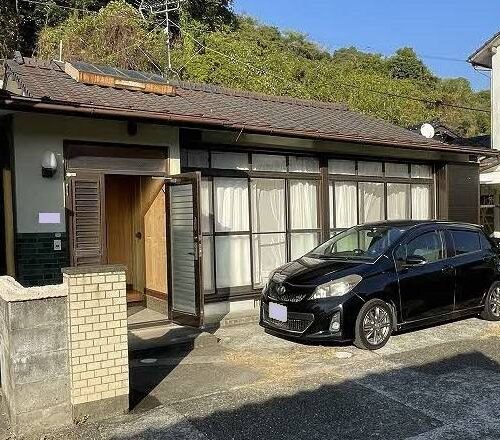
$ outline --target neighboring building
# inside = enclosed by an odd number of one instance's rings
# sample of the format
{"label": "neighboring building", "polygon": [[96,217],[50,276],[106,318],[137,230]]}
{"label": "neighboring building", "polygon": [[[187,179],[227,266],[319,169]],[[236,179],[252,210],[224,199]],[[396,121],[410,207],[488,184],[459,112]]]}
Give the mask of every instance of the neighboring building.
{"label": "neighboring building", "polygon": [[[491,129],[490,148],[498,153],[500,152],[500,55],[497,49],[500,44],[500,33],[497,33],[470,56],[468,60],[474,67],[481,67],[491,70],[491,81],[490,85],[491,95]],[[481,165],[480,181],[481,205],[481,224],[483,224],[488,232],[499,238],[500,238],[500,163],[497,158],[490,158],[483,161]],[[487,143],[488,139],[484,137],[482,142]]]}
{"label": "neighboring building", "polygon": [[138,295],[146,295],[148,306],[168,314],[179,323],[199,325],[204,315],[254,305],[271,269],[300,256],[333,234],[354,224],[387,219],[446,219],[478,223],[479,211],[479,158],[490,151],[462,145],[448,145],[376,119],[348,110],[342,105],[271,96],[222,88],[218,86],[166,81],[157,76],[78,63],[43,62],[19,57],[6,63],[4,91],[0,98],[5,236],[5,269],[25,285],[60,282],[60,268],[69,265],[127,264],[127,287]]}

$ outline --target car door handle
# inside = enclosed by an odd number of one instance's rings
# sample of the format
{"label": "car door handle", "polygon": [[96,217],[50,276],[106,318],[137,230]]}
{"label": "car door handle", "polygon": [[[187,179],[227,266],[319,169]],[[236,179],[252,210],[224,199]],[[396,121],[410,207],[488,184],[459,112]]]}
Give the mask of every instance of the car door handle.
{"label": "car door handle", "polygon": [[448,273],[454,271],[454,267],[452,266],[446,266],[441,269],[442,274],[443,273]]}

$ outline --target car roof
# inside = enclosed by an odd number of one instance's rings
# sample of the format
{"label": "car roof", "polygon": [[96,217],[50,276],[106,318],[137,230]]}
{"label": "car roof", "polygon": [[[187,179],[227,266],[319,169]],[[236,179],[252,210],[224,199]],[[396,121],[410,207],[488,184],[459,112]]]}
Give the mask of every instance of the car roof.
{"label": "car roof", "polygon": [[456,222],[444,220],[393,220],[389,221],[385,221],[366,223],[362,226],[370,226],[377,227],[383,226],[400,227],[404,227],[410,229],[414,227],[426,225],[439,225],[454,228],[481,229],[483,228],[477,224],[462,222]]}

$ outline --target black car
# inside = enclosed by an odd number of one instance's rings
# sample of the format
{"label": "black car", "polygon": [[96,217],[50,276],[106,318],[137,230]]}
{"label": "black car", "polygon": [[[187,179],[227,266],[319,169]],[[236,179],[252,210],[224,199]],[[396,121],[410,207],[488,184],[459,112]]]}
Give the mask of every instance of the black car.
{"label": "black car", "polygon": [[456,318],[480,314],[486,320],[500,321],[500,251],[479,226],[467,224],[436,221],[400,221],[375,223],[357,226],[340,233],[299,259],[286,264],[272,272],[262,294],[260,324],[273,334],[313,341],[353,342],[360,348],[375,350],[385,345],[393,332]]}

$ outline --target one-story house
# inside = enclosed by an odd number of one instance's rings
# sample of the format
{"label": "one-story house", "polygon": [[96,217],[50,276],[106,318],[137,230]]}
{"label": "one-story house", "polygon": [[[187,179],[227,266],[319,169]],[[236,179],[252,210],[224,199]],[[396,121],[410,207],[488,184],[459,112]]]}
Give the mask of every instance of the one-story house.
{"label": "one-story house", "polygon": [[151,307],[164,310],[176,322],[194,325],[203,323],[204,315],[254,306],[270,270],[305,253],[336,232],[356,224],[386,219],[445,219],[479,223],[479,158],[494,153],[476,147],[446,144],[349,109],[339,104],[264,95],[210,85],[166,80],[161,76],[75,62],[47,62],[18,56],[6,62],[4,84],[0,98],[3,205],[4,270],[26,286],[60,282],[60,267],[124,263],[127,267],[127,284],[131,294],[144,295]]}

